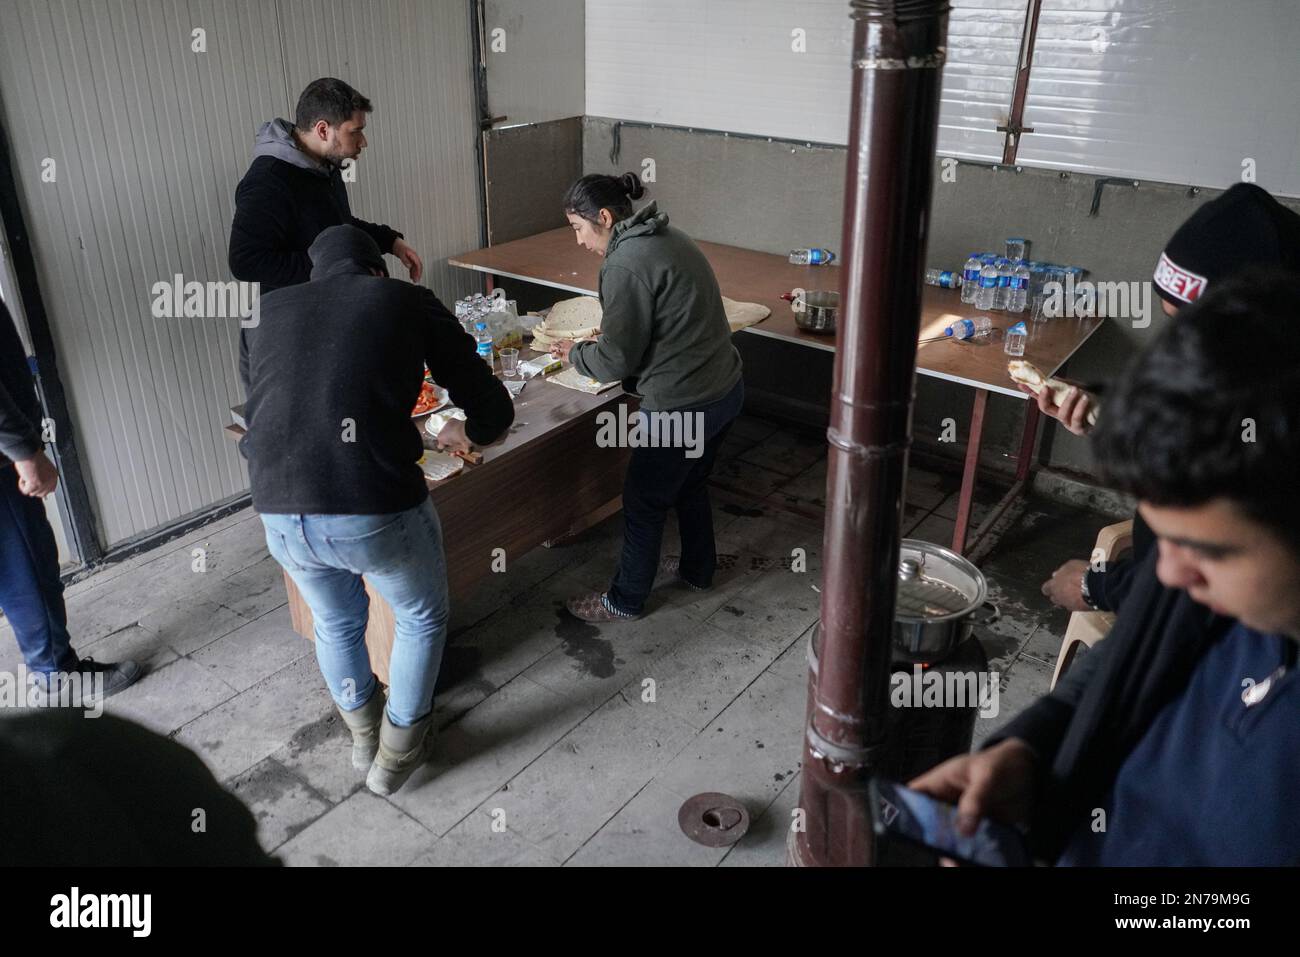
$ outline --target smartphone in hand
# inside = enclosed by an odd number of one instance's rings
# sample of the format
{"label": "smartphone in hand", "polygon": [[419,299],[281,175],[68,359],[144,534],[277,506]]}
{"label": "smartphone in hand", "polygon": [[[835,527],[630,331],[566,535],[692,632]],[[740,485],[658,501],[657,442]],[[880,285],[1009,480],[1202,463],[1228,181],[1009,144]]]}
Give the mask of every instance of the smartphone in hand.
{"label": "smartphone in hand", "polygon": [[1022,834],[1010,825],[989,819],[981,819],[973,835],[968,837],[960,834],[956,828],[957,807],[883,778],[873,778],[869,786],[869,799],[874,831],[878,839],[897,839],[932,850],[941,855],[968,865],[991,867],[1029,867],[1033,862]]}

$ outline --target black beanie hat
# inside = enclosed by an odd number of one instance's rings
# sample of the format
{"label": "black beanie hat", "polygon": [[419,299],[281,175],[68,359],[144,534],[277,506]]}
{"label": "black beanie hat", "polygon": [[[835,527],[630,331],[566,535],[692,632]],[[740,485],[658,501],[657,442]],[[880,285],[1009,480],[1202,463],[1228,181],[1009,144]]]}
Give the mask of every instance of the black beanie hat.
{"label": "black beanie hat", "polygon": [[1178,228],[1169,241],[1156,266],[1154,277],[1157,294],[1177,307],[1189,304],[1205,293],[1207,287],[1251,266],[1280,264],[1295,268],[1300,267],[1300,216],[1281,204],[1260,186],[1239,182],[1202,206]]}
{"label": "black beanie hat", "polygon": [[318,234],[307,252],[312,262],[311,279],[317,279],[329,275],[340,273],[368,274],[371,267],[381,270],[384,276],[388,275],[383,256],[374,239],[367,233],[352,225],[342,224],[327,228]]}

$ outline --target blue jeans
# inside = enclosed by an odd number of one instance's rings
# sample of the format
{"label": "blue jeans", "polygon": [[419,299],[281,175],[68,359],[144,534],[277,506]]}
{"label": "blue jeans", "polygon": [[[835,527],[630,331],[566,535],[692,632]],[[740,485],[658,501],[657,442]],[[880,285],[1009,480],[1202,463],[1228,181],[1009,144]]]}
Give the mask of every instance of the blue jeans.
{"label": "blue jeans", "polygon": [[0,464],[0,606],[11,623],[26,664],[31,671],[47,674],[58,672],[70,673],[78,669],[79,659],[71,647],[60,575],[56,541],[41,500],[20,493],[17,472],[11,463]]}
{"label": "blue jeans", "polygon": [[392,607],[396,623],[391,659],[387,714],[392,725],[410,726],[431,713],[434,690],[445,646],[449,606],[441,527],[432,503],[428,500],[405,512],[373,515],[262,514],[268,549],[293,580],[313,613],[316,653],[321,672],[336,704],[347,712],[363,706],[378,688],[365,643],[369,603],[361,575]]}

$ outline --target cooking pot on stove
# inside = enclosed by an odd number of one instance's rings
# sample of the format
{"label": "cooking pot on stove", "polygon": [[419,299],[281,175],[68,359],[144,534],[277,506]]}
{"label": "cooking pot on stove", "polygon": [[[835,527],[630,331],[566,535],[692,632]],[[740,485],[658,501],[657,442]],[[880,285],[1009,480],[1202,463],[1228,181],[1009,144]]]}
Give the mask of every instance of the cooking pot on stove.
{"label": "cooking pot on stove", "polygon": [[[977,612],[983,609],[986,614],[978,623],[989,624],[1001,617],[997,607],[987,600],[987,582],[983,575],[972,563],[946,548],[920,540],[902,539],[900,549],[899,579],[896,597],[893,631],[894,660],[928,664],[936,663],[948,657],[971,635]],[[818,677],[821,646],[821,629],[819,624],[810,635],[807,655],[809,666],[809,709]]]}
{"label": "cooking pot on stove", "polygon": [[983,608],[988,614],[979,622],[986,625],[1000,617],[997,607],[987,600],[987,582],[983,574],[968,560],[941,546],[917,540],[905,539],[901,541],[894,623],[894,643],[897,654],[910,661],[922,663],[936,662],[947,656],[971,635],[977,613]]}

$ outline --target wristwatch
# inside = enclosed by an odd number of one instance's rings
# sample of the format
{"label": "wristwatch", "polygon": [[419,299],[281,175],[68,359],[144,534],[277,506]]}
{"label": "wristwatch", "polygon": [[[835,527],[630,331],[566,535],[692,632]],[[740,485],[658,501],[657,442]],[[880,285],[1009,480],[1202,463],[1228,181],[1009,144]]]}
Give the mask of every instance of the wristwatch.
{"label": "wristwatch", "polygon": [[1082,575],[1080,586],[1080,590],[1081,596],[1085,603],[1095,610],[1098,606],[1096,601],[1090,594],[1088,586],[1088,576],[1091,570],[1090,568],[1085,568]]}

